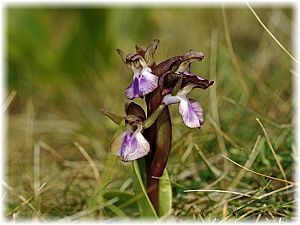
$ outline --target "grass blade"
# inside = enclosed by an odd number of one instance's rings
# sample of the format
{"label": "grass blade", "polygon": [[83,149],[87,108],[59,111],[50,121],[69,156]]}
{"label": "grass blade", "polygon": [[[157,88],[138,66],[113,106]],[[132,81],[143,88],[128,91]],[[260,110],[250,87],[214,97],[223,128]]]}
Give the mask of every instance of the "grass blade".
{"label": "grass blade", "polygon": [[246,4],[256,18],[261,25],[272,38],[286,54],[295,62],[298,63],[298,62],[287,49],[283,46],[271,32],[264,24],[256,13],[250,5],[246,2],[245,4]]}
{"label": "grass blade", "polygon": [[272,145],[268,135],[263,125],[257,117],[256,119],[257,121],[261,127],[266,137],[267,141],[268,144],[270,148],[274,158],[275,158],[277,164],[281,172],[284,179],[285,180],[287,180],[287,176],[286,175],[279,159],[276,154],[274,149]]}
{"label": "grass blade", "polygon": [[266,177],[270,179],[286,183],[293,184],[295,183],[287,180],[284,180],[279,178],[273,177],[263,174],[256,172],[240,165],[229,158],[223,155],[221,156],[225,158],[234,164],[248,171],[260,176]]}
{"label": "grass blade", "polygon": [[141,173],[138,162],[137,160],[134,160],[133,163],[134,170],[136,177],[134,184],[134,188],[136,193],[137,194],[142,191],[144,195],[138,202],[138,205],[140,212],[141,217],[151,217],[158,218],[155,210],[147,194],[143,181]]}

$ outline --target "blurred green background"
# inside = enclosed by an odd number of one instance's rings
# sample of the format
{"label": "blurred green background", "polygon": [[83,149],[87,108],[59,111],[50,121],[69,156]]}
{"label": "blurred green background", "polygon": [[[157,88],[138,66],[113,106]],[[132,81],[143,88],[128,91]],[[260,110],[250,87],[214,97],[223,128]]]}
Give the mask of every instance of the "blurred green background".
{"label": "blurred green background", "polygon": [[[277,156],[289,180],[293,180],[295,153],[295,142],[293,134],[293,62],[264,30],[246,5],[225,6],[228,29],[234,53],[225,37],[223,5],[205,6],[163,6],[153,7],[128,5],[96,6],[7,6],[5,10],[5,40],[6,86],[5,95],[12,100],[7,102],[6,121],[5,212],[5,217],[12,219],[33,219],[46,220],[66,218],[70,220],[124,218],[139,217],[132,189],[131,164],[125,164],[109,153],[109,145],[115,133],[122,130],[100,113],[100,107],[124,116],[124,90],[132,81],[132,72],[126,69],[115,50],[120,47],[126,53],[133,52],[135,44],[146,47],[153,39],[158,38],[160,42],[155,59],[159,62],[169,57],[186,53],[191,49],[201,51],[205,54],[205,61],[192,65],[192,71],[203,77],[215,79],[213,89],[192,91],[191,96],[199,102],[204,109],[206,122],[202,129],[190,129],[184,126],[176,106],[171,106],[173,129],[173,147],[167,168],[173,185],[173,211],[169,217],[200,220],[228,219],[288,220],[293,217],[294,199],[293,189],[287,189],[255,201],[246,197],[226,201],[222,205],[223,193],[184,193],[184,189],[214,189],[227,190],[241,169],[222,157],[222,153],[243,166],[249,158],[253,161],[251,169],[269,176],[284,178],[272,153],[262,129],[255,119],[259,118],[264,125]],[[280,6],[253,7],[269,29],[288,50],[294,50],[293,42],[294,10],[292,5]],[[264,194],[284,187],[284,183],[270,180],[247,172],[238,182],[234,190],[244,193]],[[75,144],[79,143],[95,164],[89,162]],[[257,139],[257,156],[250,153]],[[141,99],[136,101],[145,107]]]}

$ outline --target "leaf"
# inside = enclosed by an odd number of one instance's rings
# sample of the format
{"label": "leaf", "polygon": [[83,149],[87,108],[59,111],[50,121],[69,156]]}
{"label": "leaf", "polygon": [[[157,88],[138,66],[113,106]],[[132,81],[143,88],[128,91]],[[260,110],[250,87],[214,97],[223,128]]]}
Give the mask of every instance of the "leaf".
{"label": "leaf", "polygon": [[119,201],[116,203],[114,204],[117,206],[127,203],[129,200],[135,196],[132,192],[116,190],[110,190],[108,191],[103,191],[103,198],[107,201],[116,197],[118,197]]}
{"label": "leaf", "polygon": [[[105,199],[104,193],[106,193],[104,191],[109,183],[111,182],[111,178],[114,177],[117,168],[116,165],[118,158],[114,155],[109,153],[104,165],[104,169],[101,174],[101,180],[98,189],[94,195],[92,195],[90,199],[87,200],[87,209],[94,209],[95,207],[103,205],[110,200]],[[101,208],[99,212],[99,216],[103,217],[103,209]],[[95,214],[91,214],[91,216],[93,215]]]}
{"label": "leaf", "polygon": [[158,218],[155,210],[147,194],[144,183],[142,178],[141,171],[146,171],[146,168],[144,163],[140,163],[140,167],[138,162],[145,159],[141,159],[137,160],[134,160],[133,163],[134,170],[136,177],[135,175],[134,184],[134,190],[136,194],[143,192],[143,197],[139,199],[138,203],[138,207],[140,212],[140,216],[143,217]]}
{"label": "leaf", "polygon": [[106,208],[107,208],[117,216],[118,217],[125,218],[129,217],[123,212],[123,210],[118,207],[114,205],[107,205]]}
{"label": "leaf", "polygon": [[163,174],[160,179],[159,186],[159,217],[166,216],[164,215],[170,214],[172,207],[172,190],[171,185],[168,174],[166,169],[165,169]]}

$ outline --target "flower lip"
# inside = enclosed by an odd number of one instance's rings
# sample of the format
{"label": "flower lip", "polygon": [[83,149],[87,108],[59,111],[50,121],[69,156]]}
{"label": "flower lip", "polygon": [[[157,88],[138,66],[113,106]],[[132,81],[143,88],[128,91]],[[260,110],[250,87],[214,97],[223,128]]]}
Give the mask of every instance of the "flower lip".
{"label": "flower lip", "polygon": [[183,121],[188,127],[193,128],[199,128],[204,124],[203,111],[203,110],[199,103],[192,99],[183,98],[180,102],[179,105],[179,111],[182,117]]}
{"label": "flower lip", "polygon": [[179,112],[181,115],[184,124],[190,128],[200,128],[204,123],[203,110],[199,103],[192,99],[187,98],[187,96],[183,93],[178,94],[174,96],[170,94],[165,95],[163,99],[162,98],[162,103],[167,105],[179,103]]}
{"label": "flower lip", "polygon": [[129,130],[123,133],[121,137],[122,139],[121,145],[117,154],[120,158],[122,161],[126,162],[135,160],[139,158],[143,157],[149,153],[150,149],[150,145],[148,141],[144,138],[141,132],[141,126],[140,126],[135,130]]}
{"label": "flower lip", "polygon": [[133,80],[129,86],[125,89],[125,94],[128,99],[132,99],[140,97],[141,98],[147,94],[151,93],[151,92],[157,88],[158,84],[158,77],[154,74],[152,72],[151,68],[147,67],[142,59],[139,59],[138,63],[133,63],[132,68],[134,72]]}

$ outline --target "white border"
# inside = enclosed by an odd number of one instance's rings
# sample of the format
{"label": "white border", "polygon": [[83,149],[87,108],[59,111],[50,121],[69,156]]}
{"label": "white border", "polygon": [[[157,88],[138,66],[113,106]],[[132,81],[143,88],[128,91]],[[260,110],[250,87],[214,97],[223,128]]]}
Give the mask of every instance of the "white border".
{"label": "white border", "polygon": [[[97,0],[93,0],[81,1],[83,0],[63,1],[57,0],[47,1],[36,0],[26,1],[18,0],[10,1],[4,0],[6,1],[0,1],[0,22],[2,35],[0,37],[0,49],[1,53],[0,66],[1,73],[0,80],[0,96],[1,106],[0,129],[0,143],[1,149],[0,160],[2,168],[0,173],[1,183],[1,199],[3,195],[3,185],[2,185],[5,162],[5,157],[4,152],[6,151],[5,134],[6,125],[4,119],[2,105],[5,100],[4,96],[5,88],[4,84],[6,71],[5,64],[5,58],[6,54],[5,47],[5,8],[8,6],[27,6],[31,5],[42,6],[86,6],[94,6],[99,5],[106,6],[128,6],[128,7],[140,5],[154,7],[159,7],[166,6],[171,7],[207,6],[205,5],[212,6],[219,5],[223,2],[228,5],[237,6],[242,6],[245,2],[236,0],[228,1],[218,1],[214,0],[208,1],[190,1],[192,0],[182,1],[176,0],[171,2],[166,0],[161,1],[157,0],[148,1],[140,0],[133,0],[129,1],[119,0],[101,1]],[[294,42],[293,45],[295,49],[294,53],[300,62],[299,47],[299,25],[300,27],[299,5],[298,1],[294,0],[294,1],[289,0],[285,1],[281,0],[266,0],[264,1],[246,1],[253,6],[287,5],[292,5],[295,11],[295,23],[293,29],[295,37],[293,38]],[[299,87],[299,65],[295,64],[295,69],[296,73],[295,80],[293,84],[294,92],[294,96],[295,121],[294,119],[295,128],[296,148],[298,148],[300,138],[299,127],[299,111],[298,107],[300,106],[299,102],[300,100],[299,96],[300,92]],[[1,215],[0,222],[3,223],[9,223],[4,217],[3,199],[0,204],[0,211]],[[297,205],[297,220],[291,223],[298,224],[300,212],[298,206],[299,192],[298,189],[296,195]],[[298,181],[299,177],[299,173],[298,168],[295,168],[295,180]],[[297,150],[297,161],[294,165],[298,165],[300,154]],[[31,224],[31,222],[24,221],[23,224]],[[90,224],[87,221],[79,224]],[[193,224],[188,222],[184,222],[181,224]],[[145,221],[144,224],[152,224],[149,222]],[[253,224],[248,222],[242,224]],[[141,223],[136,221],[132,223]]]}

